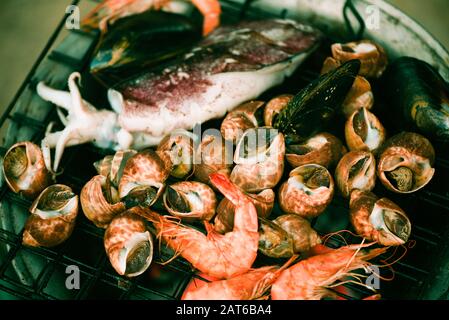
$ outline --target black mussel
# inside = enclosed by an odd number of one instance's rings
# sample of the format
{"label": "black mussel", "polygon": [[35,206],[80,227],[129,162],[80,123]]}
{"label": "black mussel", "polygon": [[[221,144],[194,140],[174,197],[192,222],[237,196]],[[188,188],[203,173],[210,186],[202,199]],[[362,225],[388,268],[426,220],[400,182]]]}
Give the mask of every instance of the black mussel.
{"label": "black mussel", "polygon": [[389,66],[382,81],[385,98],[386,112],[394,112],[396,123],[404,123],[412,127],[397,129],[410,129],[417,128],[423,133],[447,142],[449,142],[449,86],[434,67],[423,61],[410,57],[401,57]]}
{"label": "black mussel", "polygon": [[90,71],[108,85],[112,85],[116,82],[137,73],[144,67],[150,67],[178,56],[191,47],[195,42],[201,38],[201,27],[195,24],[187,17],[176,14],[158,11],[148,11],[144,13],[123,18],[114,23],[102,39],[90,65]]}
{"label": "black mussel", "polygon": [[287,105],[279,114],[275,119],[273,127],[278,129],[288,136],[288,141],[295,140],[304,140],[317,133],[323,131],[330,122],[336,112],[341,106],[351,88],[360,68],[360,60],[350,60],[334,70],[321,76],[303,89],[289,101]]}

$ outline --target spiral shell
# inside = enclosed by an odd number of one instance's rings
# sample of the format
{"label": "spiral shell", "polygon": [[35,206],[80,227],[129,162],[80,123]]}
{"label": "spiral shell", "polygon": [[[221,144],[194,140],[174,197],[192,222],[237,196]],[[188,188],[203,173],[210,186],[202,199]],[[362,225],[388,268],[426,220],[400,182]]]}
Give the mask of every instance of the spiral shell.
{"label": "spiral shell", "polygon": [[23,244],[36,247],[53,247],[58,245],[67,240],[70,236],[74,228],[78,211],[78,196],[74,194],[71,188],[67,186],[59,184],[55,184],[50,186],[43,190],[33,203],[30,209],[31,214],[26,223],[23,235]]}
{"label": "spiral shell", "polygon": [[286,107],[288,103],[293,97],[293,95],[284,94],[286,95],[281,95],[274,98],[269,101],[266,105],[264,111],[264,120],[265,126],[270,127],[272,127],[274,122],[275,117]]}
{"label": "spiral shell", "polygon": [[113,155],[109,155],[102,159],[94,163],[94,166],[98,174],[103,176],[109,179],[114,187],[117,188],[120,180],[123,173],[124,168],[129,158],[130,158],[138,152],[134,150],[120,150]]}

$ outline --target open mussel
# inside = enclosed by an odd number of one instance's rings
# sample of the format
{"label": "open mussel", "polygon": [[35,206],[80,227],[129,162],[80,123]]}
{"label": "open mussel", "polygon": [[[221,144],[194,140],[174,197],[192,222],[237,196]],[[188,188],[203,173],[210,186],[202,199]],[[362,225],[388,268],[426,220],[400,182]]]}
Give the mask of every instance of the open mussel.
{"label": "open mussel", "polygon": [[447,142],[449,141],[449,86],[434,67],[423,61],[410,57],[401,57],[393,62],[387,70],[382,80],[382,90],[385,96],[385,104],[389,108],[385,111],[393,114],[397,123],[409,124],[410,128],[402,127],[401,129],[417,128],[423,133]]}
{"label": "open mussel", "polygon": [[46,168],[43,154],[40,148],[32,142],[19,142],[11,147],[6,153],[3,160],[2,168],[4,177],[7,184],[13,192],[22,194],[28,198],[33,198],[37,195],[51,183],[52,179],[52,175]]}
{"label": "open mussel", "polygon": [[307,164],[316,164],[321,165],[327,168],[333,168],[347,151],[341,141],[333,135],[328,133],[320,133],[313,136],[305,141],[291,144],[286,147],[286,159],[291,166],[296,167]]}
{"label": "open mussel", "polygon": [[377,173],[382,184],[388,189],[397,193],[411,193],[416,191],[428,184],[434,175],[435,169],[432,167],[435,159],[435,152],[433,147],[429,140],[419,134],[408,132],[402,132],[392,137],[386,141],[384,146],[381,151],[378,162]]}
{"label": "open mussel", "polygon": [[70,187],[60,184],[56,184],[48,187],[40,193],[33,203],[30,209],[31,214],[26,223],[23,235],[23,243],[28,246],[41,247],[53,247],[58,245],[67,240],[70,236],[75,226],[76,219],[78,212],[78,196],[74,193]]}
{"label": "open mussel", "polygon": [[289,140],[294,140],[299,141],[304,140],[321,131],[329,124],[336,112],[341,106],[352,86],[355,78],[359,72],[360,64],[360,60],[352,60],[345,63],[336,69],[329,72],[321,76],[303,89],[289,101],[287,105],[274,120],[274,128],[278,129],[286,135]]}
{"label": "open mussel", "polygon": [[411,231],[411,224],[409,219],[403,210],[389,199],[385,198],[380,199],[370,192],[366,192],[358,190],[354,190],[351,194],[350,207],[350,220],[357,233],[365,238],[369,241],[375,241],[382,245],[388,246],[393,245],[400,245],[405,243],[409,238]]}
{"label": "open mussel", "polygon": [[193,43],[201,38],[201,28],[194,24],[192,20],[182,15],[165,12],[150,10],[138,15],[134,15],[117,20],[109,29],[101,41],[90,65],[91,72],[99,77],[109,85],[111,85],[136,73],[147,67],[152,67],[170,59],[177,57],[190,48]]}

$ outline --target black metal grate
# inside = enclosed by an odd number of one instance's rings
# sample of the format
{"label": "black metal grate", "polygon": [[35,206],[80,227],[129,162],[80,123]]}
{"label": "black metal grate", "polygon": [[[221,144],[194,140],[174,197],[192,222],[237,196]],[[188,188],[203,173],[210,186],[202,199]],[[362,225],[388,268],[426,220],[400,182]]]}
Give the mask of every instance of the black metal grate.
{"label": "black metal grate", "polygon": [[[99,298],[122,299],[179,299],[185,287],[195,273],[187,262],[179,258],[166,265],[154,263],[148,272],[136,278],[129,279],[118,276],[110,265],[103,248],[103,230],[97,228],[80,213],[73,236],[65,243],[55,248],[29,248],[22,245],[22,233],[0,227],[0,290],[23,299],[92,299]],[[449,260],[449,231],[449,158],[438,158],[436,164],[437,174],[431,184],[421,192],[401,198],[391,194],[386,194],[410,213],[413,224],[412,239],[417,242],[415,248],[410,249],[406,257],[395,265],[395,281],[382,283],[381,292],[385,298],[423,298],[434,297],[435,276]],[[37,119],[15,110],[26,90],[33,90],[37,81],[36,72],[46,58],[55,64],[73,71],[85,69],[98,35],[75,30],[69,32],[90,39],[84,55],[75,57],[52,48],[64,27],[66,15],[61,21],[12,102],[0,118],[0,128],[17,126],[33,132],[31,140],[38,143],[43,136],[48,123],[57,119],[55,110],[50,111],[43,119]],[[90,144],[66,149],[61,165],[65,172],[57,179],[79,192],[84,184],[94,173],[91,163],[103,157],[110,151],[97,149]],[[314,227],[323,234],[348,228],[347,200],[336,197],[331,206],[314,223]],[[269,98],[277,90],[292,93],[308,83],[318,75],[319,65],[312,60],[305,63],[287,84],[266,94]],[[246,0],[243,5],[230,0],[222,1],[224,17],[251,17],[270,16],[269,12],[249,9],[256,0]],[[4,182],[0,189],[0,203],[10,209],[26,211],[30,206],[31,202],[11,192]],[[78,266],[81,273],[81,289],[72,291],[65,288],[65,268],[70,265]],[[339,293],[342,297],[350,299],[359,298],[372,294],[367,290],[348,283],[349,293]],[[355,243],[360,241],[347,233],[341,237],[333,237],[329,242],[329,246],[340,246],[346,242]],[[363,35],[363,20],[358,19],[361,23],[359,31],[355,31],[346,17],[349,32],[354,38]],[[172,254],[164,249],[156,253],[154,261],[168,260]],[[349,0],[344,10],[347,18],[349,9],[354,16],[361,18]],[[28,273],[18,271],[26,260],[37,262],[31,267],[28,262]],[[384,195],[387,191],[375,189],[376,194]],[[8,145],[0,148],[0,155],[5,153]],[[313,58],[320,62],[327,52],[323,51],[323,57]],[[94,95],[85,100],[96,102]],[[281,16],[285,17],[289,13],[283,9]],[[447,147],[437,145],[437,151]],[[87,72],[83,82],[89,81]],[[76,5],[81,1],[77,0],[72,3]]]}

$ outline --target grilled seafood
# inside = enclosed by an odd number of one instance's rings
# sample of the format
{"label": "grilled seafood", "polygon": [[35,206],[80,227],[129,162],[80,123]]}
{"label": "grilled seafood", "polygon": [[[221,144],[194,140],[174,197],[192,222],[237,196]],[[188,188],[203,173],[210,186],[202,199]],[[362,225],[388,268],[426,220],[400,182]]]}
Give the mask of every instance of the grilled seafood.
{"label": "grilled seafood", "polygon": [[351,88],[355,78],[359,71],[360,65],[360,60],[352,60],[345,63],[336,69],[328,73],[321,76],[296,94],[279,113],[274,120],[273,127],[284,133],[289,141],[302,141],[323,130],[329,124],[336,112],[340,107]]}
{"label": "grilled seafood", "polygon": [[246,131],[237,144],[234,159],[235,165],[231,173],[230,180],[246,192],[256,192],[276,186],[282,176],[284,168],[285,143],[283,134],[272,128],[263,127],[261,128],[250,129]]}
{"label": "grilled seafood", "polygon": [[356,42],[352,42],[344,44],[336,43],[331,46],[332,55],[334,59],[341,63],[354,59],[357,59],[361,61],[361,67],[359,73],[360,76],[371,78],[379,78],[385,70],[388,64],[388,58],[386,52],[380,45],[369,40],[363,40]]}
{"label": "grilled seafood", "polygon": [[169,175],[169,172],[165,166],[165,164],[156,152],[150,149],[146,149],[137,153],[128,160],[123,170],[123,173],[118,185],[119,196],[125,204],[127,208],[140,205],[143,206],[152,206],[154,203],[162,193],[165,185],[165,182]]}
{"label": "grilled seafood", "polygon": [[287,214],[279,216],[272,222],[278,225],[291,237],[293,244],[293,249],[294,253],[307,254],[312,248],[321,243],[321,239],[317,232],[312,228],[309,221],[295,214]]}
{"label": "grilled seafood", "polygon": [[115,217],[111,222],[107,228],[104,237],[104,246],[108,257],[113,267],[119,275],[124,275],[128,277],[135,277],[145,272],[152,262],[153,252],[153,242],[152,237],[147,229],[145,220],[141,217],[135,214],[136,208],[133,208]]}
{"label": "grilled seafood", "polygon": [[[235,207],[230,200],[224,197],[219,204],[216,211],[216,215],[214,219],[214,226],[216,231],[223,234],[233,230],[234,223]],[[273,208],[275,199],[275,192],[271,189],[266,189],[256,194],[246,194],[249,200],[252,201],[257,211],[258,217],[267,218],[270,214]]]}
{"label": "grilled seafood", "polygon": [[378,162],[377,173],[382,184],[388,189],[397,193],[412,193],[422,188],[429,183],[436,170],[432,167],[435,159],[435,152],[431,143],[424,137],[418,134],[410,132],[402,132],[392,137],[386,141],[384,146],[381,151]]}
{"label": "grilled seafood", "polygon": [[6,153],[3,160],[2,167],[3,175],[8,186],[13,192],[22,194],[28,198],[33,198],[37,195],[51,183],[52,179],[50,172],[46,168],[43,154],[40,148],[36,145],[30,142],[19,142],[10,147]]}
{"label": "grilled seafood", "polygon": [[164,136],[176,129],[190,129],[195,125],[211,119],[220,117],[243,102],[253,99],[266,90],[280,83],[297,68],[302,61],[317,47],[321,39],[321,35],[318,31],[290,20],[264,20],[260,21],[243,22],[236,26],[222,27],[206,38],[180,61],[163,70],[143,74],[122,83],[108,92],[109,101],[114,111],[96,109],[82,98],[76,83],[80,75],[74,72],[69,78],[69,87],[70,93],[53,89],[40,82],[37,87],[37,92],[43,99],[54,103],[68,112],[67,118],[58,112],[66,129],[48,134],[42,142],[47,168],[51,168],[50,161],[50,148],[56,148],[53,170],[56,171],[65,146],[70,146],[90,142],[102,148],[111,148],[116,150],[139,149],[158,144]]}
{"label": "grilled seafood", "polygon": [[282,110],[286,107],[289,102],[293,97],[293,95],[285,94],[276,97],[270,100],[266,105],[264,109],[264,120],[265,126],[272,127],[275,119]]}
{"label": "grilled seafood", "polygon": [[[333,250],[329,249],[329,252],[313,256],[299,262],[283,271],[275,281],[272,286],[271,291],[271,298],[274,300],[319,300],[325,297],[334,297],[335,293],[331,292],[328,288],[339,285],[336,281],[347,276],[358,276],[351,273],[354,269],[365,268],[370,265],[367,261],[378,256],[386,251],[387,248],[370,249],[366,251],[362,249],[364,245],[350,245]],[[356,284],[367,286],[360,281]]]}
{"label": "grilled seafood", "polygon": [[42,191],[32,204],[30,210],[31,214],[26,223],[23,235],[23,244],[28,246],[39,247],[53,247],[58,245],[67,240],[70,236],[75,226],[76,219],[78,212],[78,196],[74,194],[71,188],[67,186],[59,184],[55,184],[48,187]]}
{"label": "grilled seafood", "polygon": [[411,224],[409,219],[403,210],[389,199],[385,198],[378,199],[373,193],[355,190],[351,192],[350,209],[350,220],[357,233],[370,241],[375,241],[382,245],[388,246],[393,245],[400,245],[406,243],[411,233]]}
{"label": "grilled seafood", "polygon": [[98,228],[106,228],[113,218],[118,214],[125,211],[125,204],[119,200],[118,191],[112,186],[107,178],[101,175],[95,176],[81,189],[80,200],[83,211],[86,217],[95,224]]}
{"label": "grilled seafood", "polygon": [[370,191],[374,188],[376,180],[376,168],[375,159],[372,153],[365,151],[351,151],[343,156],[343,157],[338,164],[335,171],[335,179],[338,189],[345,198],[349,198],[352,190],[357,189],[364,191]]}
{"label": "grilled seafood", "polygon": [[297,167],[289,173],[289,179],[280,186],[278,196],[280,206],[284,212],[297,214],[305,218],[311,218],[316,217],[323,212],[332,200],[334,192],[334,182],[332,177],[328,170],[322,166],[314,164],[308,164]]}
{"label": "grilled seafood", "polygon": [[282,228],[280,226],[269,220],[261,218],[259,218],[259,251],[265,255],[270,257],[277,258],[286,258],[294,256],[294,245],[292,237]]}
{"label": "grilled seafood", "polygon": [[353,113],[347,121],[345,127],[345,136],[347,145],[351,151],[356,150],[370,151],[376,154],[378,149],[381,147],[385,140],[386,136],[386,131],[385,129],[377,117],[365,108],[361,108]]}
{"label": "grilled seafood", "polygon": [[[355,79],[353,84],[344,101],[342,105],[342,113],[348,118],[357,110],[363,107],[367,109],[371,109],[374,104],[374,96],[371,87],[371,85],[367,79],[363,77],[358,75]],[[324,74],[339,67],[341,64],[340,62],[329,56],[324,62],[322,67],[321,74]]]}
{"label": "grilled seafood", "polygon": [[[175,12],[184,9],[175,6],[171,0],[105,0],[95,8],[90,13],[82,22],[83,27],[93,29],[99,28],[104,34],[107,30],[108,24],[112,24],[117,20],[124,17],[141,13],[150,9],[159,10],[173,11]],[[221,7],[218,0],[190,0],[193,4],[202,14],[204,18],[203,27],[203,34],[207,34],[214,30],[219,25],[220,19]]]}
{"label": "grilled seafood", "polygon": [[382,89],[385,95],[385,103],[388,107],[388,112],[394,112],[396,123],[412,125],[420,130],[424,133],[440,139],[444,141],[449,141],[449,86],[434,67],[423,61],[410,57],[401,57],[393,62],[388,68],[382,81],[383,86]]}
{"label": "grilled seafood", "polygon": [[239,106],[234,109],[227,114],[222,123],[220,131],[224,139],[233,141],[234,144],[239,140],[241,136],[247,129],[256,128],[260,125],[261,121],[261,114],[258,118],[257,113],[261,113],[263,111],[262,107],[265,103],[261,101],[250,101]]}
{"label": "grilled seafood", "polygon": [[319,133],[300,143],[287,145],[286,150],[286,159],[292,167],[296,167],[307,164],[316,164],[321,165],[327,168],[333,168],[347,151],[341,141],[333,135],[328,133]]}
{"label": "grilled seafood", "polygon": [[258,242],[259,238],[258,229],[257,212],[252,202],[225,176],[215,172],[210,177],[211,182],[236,206],[233,232],[229,232],[224,235],[217,233],[209,223],[205,222],[207,235],[190,227],[185,226],[166,217],[158,215],[150,210],[139,207],[139,214],[151,221],[156,229],[158,236],[171,248],[192,264],[194,268],[207,275],[220,279],[226,279],[248,272],[257,256]]}
{"label": "grilled seafood", "polygon": [[122,178],[123,170],[129,158],[130,158],[138,152],[134,150],[124,150],[122,151],[118,151],[113,155],[109,155],[98,161],[93,164],[98,174],[108,179],[111,183],[114,188],[118,188],[120,179]]}
{"label": "grilled seafood", "polygon": [[215,215],[216,202],[217,202],[214,191],[207,185],[203,183],[194,181],[181,181],[183,182],[178,182],[167,187],[163,196],[164,206],[171,215],[181,218],[196,219],[208,221]]}

